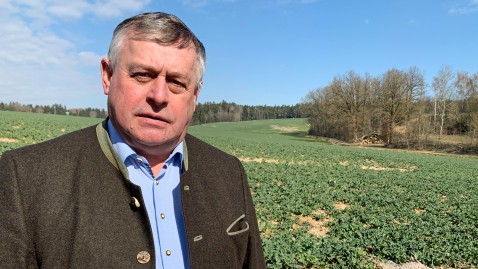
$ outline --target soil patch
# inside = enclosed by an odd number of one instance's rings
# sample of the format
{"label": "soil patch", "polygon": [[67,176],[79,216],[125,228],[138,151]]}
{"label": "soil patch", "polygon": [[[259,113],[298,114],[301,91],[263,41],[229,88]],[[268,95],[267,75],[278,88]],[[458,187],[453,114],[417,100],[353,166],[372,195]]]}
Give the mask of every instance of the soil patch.
{"label": "soil patch", "polygon": [[321,209],[318,209],[311,213],[314,215],[325,216],[325,217],[318,219],[316,217],[312,216],[307,216],[301,215],[297,217],[297,223],[293,225],[293,229],[297,229],[302,224],[306,223],[310,226],[309,227],[308,233],[315,236],[319,238],[327,237],[330,231],[328,227],[326,227],[326,223],[333,221],[333,220],[334,219],[327,215],[326,211]]}
{"label": "soil patch", "polygon": [[277,164],[281,163],[285,164],[286,163],[292,165],[296,164],[299,165],[309,165],[315,163],[315,162],[310,160],[298,161],[288,161],[275,159],[261,158],[260,158],[239,157],[238,157],[241,162],[247,163],[251,162],[260,163],[272,163]]}
{"label": "soil patch", "polygon": [[279,130],[278,131],[290,133],[291,132],[295,132],[299,131],[299,128],[297,127],[289,127],[274,125],[270,125],[271,128],[275,130]]}
{"label": "soil patch", "polygon": [[341,211],[347,209],[349,206],[350,208],[350,205],[342,202],[338,202],[334,204],[334,209]]}
{"label": "soil patch", "polygon": [[411,262],[403,264],[397,264],[391,261],[386,261],[388,262],[381,262],[378,264],[378,268],[385,269],[431,269],[431,268],[424,265],[419,262]]}
{"label": "soil patch", "polygon": [[413,166],[409,168],[391,168],[387,167],[373,166],[364,166],[360,167],[364,170],[368,170],[383,171],[393,171],[408,172],[413,171],[417,168],[414,166]]}
{"label": "soil patch", "polygon": [[18,141],[18,140],[10,138],[1,138],[0,136],[0,142],[10,143],[14,143]]}
{"label": "soil patch", "polygon": [[244,157],[245,158],[240,158],[239,157],[240,161],[247,163],[249,162],[264,163],[280,163],[280,161],[276,159],[257,158],[252,158]]}
{"label": "soil patch", "polygon": [[366,161],[368,165],[363,165],[362,164],[361,169],[366,170],[385,171],[393,171],[406,172],[410,172],[415,170],[418,168],[415,166],[411,166],[403,168],[385,167],[380,166],[377,162],[369,160],[366,160]]}

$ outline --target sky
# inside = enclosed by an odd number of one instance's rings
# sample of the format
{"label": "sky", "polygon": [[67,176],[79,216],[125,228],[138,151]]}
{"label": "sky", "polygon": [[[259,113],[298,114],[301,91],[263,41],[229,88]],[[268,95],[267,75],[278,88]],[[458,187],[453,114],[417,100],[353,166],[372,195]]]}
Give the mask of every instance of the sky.
{"label": "sky", "polygon": [[454,72],[478,73],[478,0],[97,0],[0,0],[0,101],[39,105],[63,104],[68,108],[106,108],[106,97],[101,86],[100,61],[106,54],[114,28],[123,20],[138,13],[160,11],[178,15],[206,46],[207,58],[204,86],[199,97],[199,103],[225,101],[243,105],[296,105],[311,91],[329,85],[334,78],[352,71],[362,76],[366,74],[377,77],[393,68],[405,71],[416,66],[424,75],[428,86],[441,68],[447,66]]}

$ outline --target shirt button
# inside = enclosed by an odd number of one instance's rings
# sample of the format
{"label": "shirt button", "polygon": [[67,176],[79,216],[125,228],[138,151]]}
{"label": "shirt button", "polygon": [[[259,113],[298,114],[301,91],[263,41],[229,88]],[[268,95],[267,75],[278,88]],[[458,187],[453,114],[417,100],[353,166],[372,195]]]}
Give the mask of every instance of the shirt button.
{"label": "shirt button", "polygon": [[145,251],[140,251],[137,255],[137,261],[142,264],[148,263],[150,260],[150,256],[149,252]]}
{"label": "shirt button", "polygon": [[161,219],[164,219],[165,218],[165,214],[163,213],[160,214]]}
{"label": "shirt button", "polygon": [[139,157],[137,157],[136,160],[137,163],[140,164],[144,161]]}
{"label": "shirt button", "polygon": [[141,207],[140,206],[140,204],[137,198],[133,197],[132,196],[130,204],[137,208]]}
{"label": "shirt button", "polygon": [[169,256],[171,255],[171,251],[170,250],[166,250],[166,255]]}

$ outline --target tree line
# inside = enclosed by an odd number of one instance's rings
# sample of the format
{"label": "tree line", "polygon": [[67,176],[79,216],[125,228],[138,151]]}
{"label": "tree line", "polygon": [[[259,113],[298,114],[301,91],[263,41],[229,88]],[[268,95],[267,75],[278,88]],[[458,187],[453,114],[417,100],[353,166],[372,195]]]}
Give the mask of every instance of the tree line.
{"label": "tree line", "polygon": [[[243,105],[223,101],[219,103],[212,102],[198,103],[193,117],[192,124],[200,124],[227,121],[238,121],[287,118],[301,118],[300,104],[289,106],[291,105],[271,106],[261,105],[257,106]],[[72,108],[68,109],[66,106],[58,104],[48,105],[41,105],[23,104],[16,102],[5,103],[0,102],[0,110],[4,110],[24,112],[29,112],[51,114],[89,117],[96,118],[106,118],[108,114],[105,109],[91,108]]]}
{"label": "tree line", "polygon": [[46,114],[67,115],[87,117],[96,118],[107,118],[107,112],[105,109],[93,108],[90,107],[86,108],[73,108],[67,109],[67,107],[63,105],[59,104],[47,105],[42,105],[22,104],[18,102],[12,102],[6,103],[0,102],[0,110],[12,111],[23,112],[29,112]]}
{"label": "tree line", "polygon": [[308,131],[311,135],[331,137],[349,141],[360,141],[365,136],[373,134],[379,135],[386,144],[407,147],[423,148],[431,145],[438,146],[442,143],[444,135],[455,134],[467,136],[469,145],[476,145],[477,141],[478,121],[478,72],[471,74],[467,72],[453,72],[449,66],[443,66],[433,78],[431,85],[426,84],[423,72],[416,67],[411,67],[407,70],[390,69],[380,76],[360,75],[352,71],[340,76],[336,76],[329,85],[314,90],[308,93],[301,105],[302,116],[308,117],[310,126]]}
{"label": "tree line", "polygon": [[219,103],[212,102],[198,103],[193,117],[192,124],[199,124],[228,121],[230,122],[255,120],[272,119],[295,118],[300,118],[302,115],[300,109],[301,109],[299,104],[293,105],[268,106],[264,105],[253,106],[247,105],[240,105],[233,103],[223,101]]}

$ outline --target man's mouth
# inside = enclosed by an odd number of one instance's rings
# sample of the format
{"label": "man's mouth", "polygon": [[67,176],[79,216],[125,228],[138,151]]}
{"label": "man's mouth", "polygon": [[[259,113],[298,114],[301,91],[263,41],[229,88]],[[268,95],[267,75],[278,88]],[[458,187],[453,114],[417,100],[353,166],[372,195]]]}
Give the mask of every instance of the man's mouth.
{"label": "man's mouth", "polygon": [[158,115],[148,114],[141,114],[137,116],[140,116],[138,117],[146,118],[158,121],[160,121],[164,122],[169,123],[169,120],[168,120],[163,117]]}

